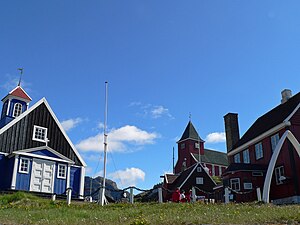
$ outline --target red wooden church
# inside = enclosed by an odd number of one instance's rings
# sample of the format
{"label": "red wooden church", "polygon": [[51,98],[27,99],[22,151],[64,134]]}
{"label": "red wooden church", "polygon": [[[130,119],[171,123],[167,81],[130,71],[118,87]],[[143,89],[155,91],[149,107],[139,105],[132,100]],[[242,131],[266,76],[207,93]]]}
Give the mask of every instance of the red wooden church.
{"label": "red wooden church", "polygon": [[300,92],[293,97],[290,90],[284,90],[282,93],[282,99],[280,104],[268,112],[257,119],[241,138],[239,137],[238,115],[234,113],[229,113],[224,117],[226,133],[228,157],[230,164],[226,171],[222,174],[224,186],[228,186],[232,189],[233,199],[238,202],[252,201],[257,200],[257,197],[255,189],[259,187],[263,193],[263,201],[268,202],[269,200],[277,204],[290,203],[300,203],[300,147],[298,142],[300,138]]}
{"label": "red wooden church", "polygon": [[196,189],[196,196],[212,197],[213,188],[217,185],[211,176],[221,176],[228,165],[227,154],[213,150],[205,149],[204,146],[204,141],[201,139],[191,121],[190,120],[181,138],[177,143],[178,147],[178,159],[174,169],[174,174],[166,174],[161,177],[165,179],[163,184],[164,190],[164,199],[169,200],[173,191],[178,188],[187,192],[194,186]]}

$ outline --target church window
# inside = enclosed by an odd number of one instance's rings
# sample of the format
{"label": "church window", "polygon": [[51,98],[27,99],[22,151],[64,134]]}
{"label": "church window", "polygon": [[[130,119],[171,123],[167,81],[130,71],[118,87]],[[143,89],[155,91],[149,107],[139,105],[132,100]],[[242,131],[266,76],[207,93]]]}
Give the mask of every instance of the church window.
{"label": "church window", "polygon": [[47,128],[42,127],[34,125],[33,137],[32,139],[36,141],[45,142],[46,142],[47,136]]}
{"label": "church window", "polygon": [[29,159],[23,158],[20,159],[19,172],[22,173],[28,173],[29,171]]}
{"label": "church window", "polygon": [[18,103],[17,102],[14,106],[13,115],[13,117],[18,117],[22,112],[22,104]]}
{"label": "church window", "polygon": [[66,165],[60,164],[58,164],[58,171],[57,178],[66,179]]}
{"label": "church window", "polygon": [[283,182],[286,178],[284,175],[284,167],[282,166],[278,167],[276,167],[275,170],[276,183],[277,185],[282,184],[283,184]]}
{"label": "church window", "polygon": [[279,139],[279,134],[278,133],[272,136],[271,137],[271,145],[272,151],[273,153],[278,143],[280,138]]}
{"label": "church window", "polygon": [[184,149],[185,147],[185,143],[182,143],[181,145],[181,149]]}
{"label": "church window", "polygon": [[243,162],[249,164],[250,163],[249,150],[247,149],[243,151]]}
{"label": "church window", "polygon": [[234,179],[230,179],[231,189],[232,189],[236,191],[240,191],[240,179],[238,178],[232,178]]}
{"label": "church window", "polygon": [[196,184],[203,184],[203,177],[196,177]]}
{"label": "church window", "polygon": [[198,166],[200,167],[197,167],[197,172],[202,172],[202,167]]}
{"label": "church window", "polygon": [[195,143],[195,148],[198,149],[200,148],[200,144],[199,143]]}
{"label": "church window", "polygon": [[234,163],[240,163],[241,162],[240,159],[240,154],[238,153],[239,154],[234,155]]}
{"label": "church window", "polygon": [[260,141],[259,143],[255,145],[255,152],[256,160],[263,158],[263,149],[262,144]]}

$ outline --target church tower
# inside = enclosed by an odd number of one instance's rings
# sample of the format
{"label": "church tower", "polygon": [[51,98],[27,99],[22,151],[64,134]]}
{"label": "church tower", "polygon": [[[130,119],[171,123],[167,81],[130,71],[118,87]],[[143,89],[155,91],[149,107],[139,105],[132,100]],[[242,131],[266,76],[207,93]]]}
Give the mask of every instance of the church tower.
{"label": "church tower", "polygon": [[191,166],[195,163],[195,159],[193,158],[192,154],[196,155],[200,158],[196,160],[201,162],[201,155],[204,155],[204,142],[200,137],[197,132],[191,121],[190,120],[182,136],[178,142],[177,141],[178,147],[178,160],[175,167],[175,174],[177,174],[190,167]]}
{"label": "church tower", "polygon": [[32,99],[30,97],[20,85],[19,85],[7,94],[2,100],[3,104],[0,121],[0,129],[19,116],[19,115],[27,110],[29,106],[29,103]]}

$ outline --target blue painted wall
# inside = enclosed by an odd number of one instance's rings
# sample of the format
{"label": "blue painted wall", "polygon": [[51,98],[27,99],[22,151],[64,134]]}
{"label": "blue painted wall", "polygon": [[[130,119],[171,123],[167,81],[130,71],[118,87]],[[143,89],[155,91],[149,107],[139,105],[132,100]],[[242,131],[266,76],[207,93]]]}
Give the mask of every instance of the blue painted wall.
{"label": "blue painted wall", "polygon": [[4,155],[2,154],[0,154],[0,169],[1,173],[0,176],[0,189],[3,190],[9,189],[11,185],[12,174],[14,163],[14,159],[10,159]]}
{"label": "blue painted wall", "polygon": [[8,100],[4,102],[3,105],[1,115],[1,119],[5,117],[6,115],[8,104]]}
{"label": "blue painted wall", "polygon": [[[29,171],[26,175],[26,173],[19,173],[19,169],[21,161],[19,158],[19,160],[17,169],[16,186],[16,190],[20,190],[29,191],[30,189],[30,182],[32,166],[32,159],[26,157],[27,158],[25,159],[29,159]],[[24,158],[25,158],[25,157],[21,157]]]}
{"label": "blue painted wall", "polygon": [[77,196],[79,195],[80,188],[81,174],[81,168],[79,167],[71,167],[70,172],[70,187],[71,187],[73,191],[72,190],[72,195]]}
{"label": "blue painted wall", "polygon": [[[62,194],[65,193],[66,189],[66,184],[67,179],[65,179],[57,178],[58,174],[58,164],[62,164],[63,163],[56,163],[56,169],[54,183],[54,193],[58,194]],[[66,174],[68,174],[68,165],[66,164],[63,165],[66,165],[67,171],[66,169]]]}
{"label": "blue painted wall", "polygon": [[31,152],[31,153],[43,156],[46,156],[55,158],[59,158],[59,159],[61,158],[51,152],[45,149],[46,150],[40,150]]}

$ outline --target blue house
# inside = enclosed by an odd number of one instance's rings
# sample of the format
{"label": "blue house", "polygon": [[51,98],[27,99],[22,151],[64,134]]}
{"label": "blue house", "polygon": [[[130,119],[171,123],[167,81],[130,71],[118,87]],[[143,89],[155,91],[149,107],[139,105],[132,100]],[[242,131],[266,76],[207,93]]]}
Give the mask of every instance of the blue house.
{"label": "blue house", "polygon": [[45,98],[42,99],[29,108],[29,104],[31,99],[21,86],[18,86],[2,99],[3,104],[0,121],[0,190],[21,190],[25,191],[58,194],[64,194],[67,188],[72,188],[72,195],[79,198],[83,198],[85,170],[86,164],[67,135]]}

